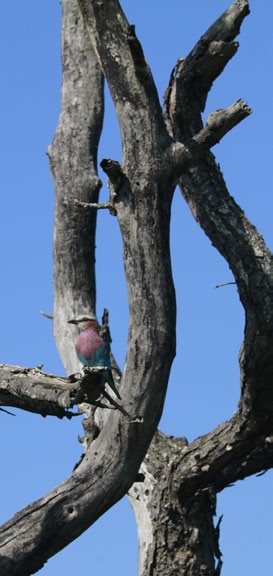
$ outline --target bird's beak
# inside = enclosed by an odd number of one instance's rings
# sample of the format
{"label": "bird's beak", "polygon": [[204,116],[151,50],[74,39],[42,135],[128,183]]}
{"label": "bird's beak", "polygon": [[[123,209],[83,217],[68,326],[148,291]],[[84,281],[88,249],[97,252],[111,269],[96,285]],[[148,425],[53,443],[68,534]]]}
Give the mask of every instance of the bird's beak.
{"label": "bird's beak", "polygon": [[77,324],[77,320],[73,319],[72,319],[68,321],[68,323],[75,324]]}

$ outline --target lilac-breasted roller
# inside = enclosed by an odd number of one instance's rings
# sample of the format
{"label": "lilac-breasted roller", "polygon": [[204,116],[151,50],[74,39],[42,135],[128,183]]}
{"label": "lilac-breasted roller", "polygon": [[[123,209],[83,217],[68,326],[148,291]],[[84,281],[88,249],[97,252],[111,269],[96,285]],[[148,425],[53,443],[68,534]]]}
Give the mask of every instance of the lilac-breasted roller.
{"label": "lilac-breasted roller", "polygon": [[118,398],[121,399],[120,395],[114,383],[111,368],[110,358],[107,346],[99,334],[99,326],[95,316],[82,315],[68,321],[69,323],[77,325],[80,331],[78,337],[75,348],[76,348],[77,357],[84,366],[91,367],[104,367],[103,376]]}

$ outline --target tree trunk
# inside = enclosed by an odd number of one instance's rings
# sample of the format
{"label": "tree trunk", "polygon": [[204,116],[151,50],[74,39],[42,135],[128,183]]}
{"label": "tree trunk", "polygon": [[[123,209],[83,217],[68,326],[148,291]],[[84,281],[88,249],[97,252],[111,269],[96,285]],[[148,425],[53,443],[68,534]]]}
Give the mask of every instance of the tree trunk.
{"label": "tree trunk", "polygon": [[[16,405],[21,385],[22,406],[33,411],[71,417],[70,408],[84,401],[88,416],[83,423],[88,433],[85,453],[70,477],[49,493],[20,512],[1,528],[0,574],[24,576],[39,570],[45,561],[77,537],[128,491],[138,524],[139,540],[139,575],[215,576],[220,573],[219,525],[213,525],[217,493],[233,482],[273,466],[272,391],[273,362],[272,357],[273,332],[272,257],[262,238],[230,195],[210,148],[251,112],[242,100],[210,115],[204,126],[201,116],[212,84],[239,47],[234,40],[249,9],[247,0],[237,0],[209,29],[185,60],[179,60],[172,73],[165,97],[165,112],[161,109],[154,81],[133,27],[128,24],[117,0],[63,0],[63,24],[62,47],[63,62],[62,111],[54,140],[49,152],[56,193],[54,252],[55,301],[54,328],[57,345],[68,374],[78,371],[73,332],[67,322],[73,316],[96,311],[95,260],[96,210],[107,207],[117,217],[122,237],[130,316],[126,362],[120,384],[123,406],[127,413],[90,408],[90,400],[80,375],[66,380],[21,368],[7,367],[2,372],[1,392],[4,405]],[[186,439],[169,437],[156,430],[162,411],[175,349],[176,306],[169,243],[170,215],[174,189],[177,184],[196,219],[232,269],[246,316],[245,337],[240,356],[241,392],[239,410],[231,419],[189,445]],[[107,79],[120,125],[123,146],[122,165],[112,159],[105,159],[100,163],[109,178],[110,198],[104,206],[97,203],[100,184],[97,173],[97,150],[103,115],[103,74]],[[12,382],[5,401],[8,379]]]}
{"label": "tree trunk", "polygon": [[187,449],[187,439],[169,437],[157,431],[141,468],[144,478],[143,483],[135,483],[130,491],[130,501],[134,510],[138,525],[139,545],[139,574],[143,575],[150,574],[165,575],[184,574],[199,575],[216,574],[215,567],[215,557],[217,561],[217,570],[220,569],[221,563],[217,529],[213,524],[213,517],[215,513],[216,496],[212,489],[204,489],[197,493],[187,494],[181,490],[181,478],[179,468],[179,463],[181,456]]}

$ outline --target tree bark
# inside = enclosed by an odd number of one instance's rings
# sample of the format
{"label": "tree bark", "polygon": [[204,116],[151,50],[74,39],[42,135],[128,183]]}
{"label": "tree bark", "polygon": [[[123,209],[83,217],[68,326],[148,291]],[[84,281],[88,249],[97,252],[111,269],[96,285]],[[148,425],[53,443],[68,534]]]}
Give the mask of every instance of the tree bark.
{"label": "tree bark", "polygon": [[74,343],[76,334],[67,323],[69,319],[75,317],[80,313],[95,312],[96,302],[95,259],[95,236],[97,211],[87,207],[92,203],[96,203],[101,185],[97,172],[97,150],[102,127],[104,109],[103,88],[103,76],[96,59],[79,10],[77,0],[65,0],[62,5],[63,16],[62,25],[62,109],[54,140],[48,151],[55,190],[54,257],[54,335],[59,352],[66,370],[70,374],[78,369],[79,365],[75,354]]}
{"label": "tree bark", "polygon": [[[122,237],[130,316],[126,362],[120,385],[123,406],[127,412],[92,410],[84,425],[92,427],[85,453],[70,477],[52,491],[17,514],[0,529],[0,574],[24,576],[39,570],[45,561],[77,537],[129,490],[138,525],[139,539],[139,576],[165,575],[214,576],[220,573],[219,525],[213,525],[217,493],[239,479],[273,466],[272,391],[273,295],[272,286],[272,257],[262,238],[227,191],[224,179],[209,149],[251,112],[242,100],[210,115],[204,126],[201,115],[212,83],[239,47],[234,40],[249,9],[247,0],[238,0],[210,27],[185,60],[179,60],[173,71],[165,97],[165,113],[161,109],[155,85],[133,26],[129,26],[117,0],[63,0],[63,104],[57,131],[49,153],[56,192],[54,259],[55,292],[54,331],[61,357],[69,374],[78,370],[73,333],[66,321],[77,314],[95,312],[96,300],[95,275],[95,233],[97,209],[108,207],[118,220]],[[227,422],[190,444],[184,438],[171,438],[156,430],[162,411],[175,348],[176,301],[172,277],[169,241],[170,214],[174,188],[178,184],[197,221],[232,268],[246,316],[245,336],[240,358],[242,392],[238,412]],[[8,366],[2,373],[1,394],[3,405],[16,405],[19,390],[21,407],[60,417],[73,415],[68,410],[83,400],[90,407],[90,399],[81,378],[61,379],[35,371]],[[120,124],[123,148],[122,165],[112,159],[104,159],[101,164],[109,179],[110,202],[100,206],[98,196],[100,186],[96,166],[103,111],[102,71],[108,82]]]}

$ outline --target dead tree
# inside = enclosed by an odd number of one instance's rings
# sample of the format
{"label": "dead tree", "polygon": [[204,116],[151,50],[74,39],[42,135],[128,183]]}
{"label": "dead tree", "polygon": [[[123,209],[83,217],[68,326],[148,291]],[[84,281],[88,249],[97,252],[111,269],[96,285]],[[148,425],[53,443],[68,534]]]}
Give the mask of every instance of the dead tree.
{"label": "dead tree", "polygon": [[[68,374],[78,371],[69,319],[80,313],[96,311],[95,260],[95,235],[97,210],[107,207],[118,220],[123,243],[123,254],[128,293],[130,317],[126,363],[121,375],[113,359],[114,375],[119,379],[124,407],[130,417],[117,410],[108,411],[93,407],[80,378],[63,379],[34,370],[2,366],[0,399],[3,406],[15,406],[35,412],[63,417],[73,417],[72,407],[77,403],[85,413],[86,448],[82,459],[68,479],[40,499],[18,513],[1,528],[0,574],[24,576],[35,573],[51,557],[77,537],[129,491],[138,524],[139,538],[139,575],[159,575],[212,576],[220,573],[219,527],[213,524],[217,493],[239,479],[273,467],[272,395],[273,357],[273,323],[272,256],[260,235],[228,192],[224,179],[210,149],[251,112],[242,100],[211,114],[204,125],[201,117],[211,85],[238,50],[236,38],[249,8],[247,0],[235,0],[228,10],[210,27],[186,58],[178,61],[172,72],[165,96],[165,108],[162,112],[153,78],[133,26],[129,25],[117,0],[63,0],[62,61],[63,66],[62,109],[58,126],[49,154],[56,194],[54,260],[55,288],[54,331],[59,351]],[[245,333],[240,355],[241,395],[238,410],[231,419],[189,445],[185,439],[169,437],[156,430],[163,406],[175,349],[176,306],[169,245],[170,214],[174,190],[178,185],[194,217],[231,268],[245,312]],[[123,149],[121,165],[113,159],[103,159],[101,165],[109,179],[110,196],[108,204],[99,205],[100,182],[97,173],[97,150],[103,120],[103,77],[107,78],[120,126]]]}

